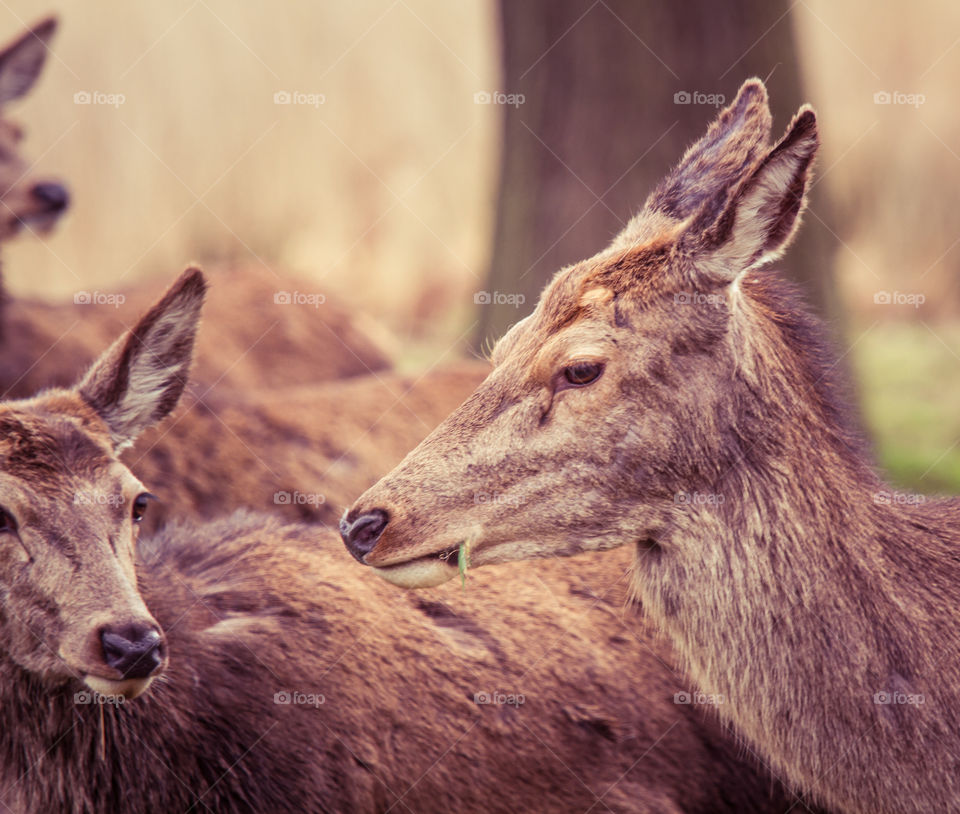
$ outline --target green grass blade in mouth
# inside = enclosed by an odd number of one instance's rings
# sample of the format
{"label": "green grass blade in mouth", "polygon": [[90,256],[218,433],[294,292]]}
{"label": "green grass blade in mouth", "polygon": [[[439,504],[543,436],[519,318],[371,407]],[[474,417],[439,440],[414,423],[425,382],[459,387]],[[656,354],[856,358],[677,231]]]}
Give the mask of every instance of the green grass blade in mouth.
{"label": "green grass blade in mouth", "polygon": [[462,589],[465,589],[467,568],[469,568],[469,540],[464,540],[460,545],[458,552],[458,568],[461,580]]}

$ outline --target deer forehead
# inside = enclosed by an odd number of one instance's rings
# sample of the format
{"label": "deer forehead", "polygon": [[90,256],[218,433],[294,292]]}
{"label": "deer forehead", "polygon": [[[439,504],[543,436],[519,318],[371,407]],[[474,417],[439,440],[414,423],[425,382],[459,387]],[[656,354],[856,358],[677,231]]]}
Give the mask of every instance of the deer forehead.
{"label": "deer forehead", "polygon": [[88,432],[81,418],[54,413],[45,414],[26,409],[22,410],[0,407],[0,472],[29,484],[39,491],[57,490],[64,482],[74,483],[78,480],[96,480],[114,468],[116,460],[100,435]]}

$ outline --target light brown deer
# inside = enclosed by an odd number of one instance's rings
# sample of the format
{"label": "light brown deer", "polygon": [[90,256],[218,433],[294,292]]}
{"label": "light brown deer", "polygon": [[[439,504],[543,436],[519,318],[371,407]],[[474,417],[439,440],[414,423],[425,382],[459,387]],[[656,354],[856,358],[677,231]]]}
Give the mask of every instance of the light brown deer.
{"label": "light brown deer", "polygon": [[398,585],[433,585],[457,575],[455,552],[463,545],[471,566],[626,546],[636,549],[633,588],[647,613],[668,633],[696,684],[727,699],[719,711],[776,769],[829,806],[847,812],[960,811],[960,638],[956,623],[960,592],[960,502],[898,494],[879,479],[851,419],[821,325],[808,314],[784,279],[763,266],[782,252],[798,225],[818,138],[814,112],[803,107],[775,147],[768,146],[770,123],[765,88],[750,80],[607,250],[556,275],[532,313],[496,345],[490,378],[395,470],[360,498],[343,522],[344,538],[355,556]]}
{"label": "light brown deer", "polygon": [[138,540],[138,528],[149,502],[146,489],[117,458],[117,452],[173,409],[184,385],[205,286],[201,273],[189,269],[155,306],[91,368],[76,386],[0,405],[0,809],[15,812],[229,812],[454,811],[782,812],[793,806],[780,787],[754,767],[695,704],[673,703],[683,687],[663,661],[671,656],[634,615],[623,616],[627,562],[585,558],[572,569],[557,559],[534,579],[490,570],[463,596],[401,594],[355,569],[333,534],[246,513],[210,524],[169,526],[159,538]]}

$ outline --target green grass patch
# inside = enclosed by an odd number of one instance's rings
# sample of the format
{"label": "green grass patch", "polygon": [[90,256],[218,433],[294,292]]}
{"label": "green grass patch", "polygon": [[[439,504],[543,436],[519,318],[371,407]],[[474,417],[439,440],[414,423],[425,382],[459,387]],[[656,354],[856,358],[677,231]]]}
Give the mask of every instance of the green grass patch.
{"label": "green grass patch", "polygon": [[861,408],[866,426],[872,437],[879,462],[891,482],[897,487],[927,493],[960,494],[960,324],[939,324],[885,323],[867,330],[866,326],[850,327],[848,345],[856,343],[848,357],[857,381]]}

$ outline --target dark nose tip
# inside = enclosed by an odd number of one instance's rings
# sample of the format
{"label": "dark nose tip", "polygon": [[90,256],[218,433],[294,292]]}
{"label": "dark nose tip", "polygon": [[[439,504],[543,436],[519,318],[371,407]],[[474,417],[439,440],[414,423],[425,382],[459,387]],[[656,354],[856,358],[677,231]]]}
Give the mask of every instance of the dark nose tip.
{"label": "dark nose tip", "polygon": [[149,677],[156,671],[163,661],[163,640],[159,631],[154,627],[134,624],[114,629],[106,628],[101,633],[101,641],[104,660],[107,665],[119,671],[124,679]]}
{"label": "dark nose tip", "polygon": [[46,206],[49,211],[61,211],[66,209],[69,203],[69,194],[67,190],[63,185],[53,182],[43,182],[35,185],[31,191],[33,196],[39,201]]}
{"label": "dark nose tip", "polygon": [[348,513],[341,520],[339,526],[341,536],[348,550],[359,562],[364,562],[364,556],[370,552],[375,546],[387,525],[389,519],[387,513],[379,508],[361,514],[350,521]]}

